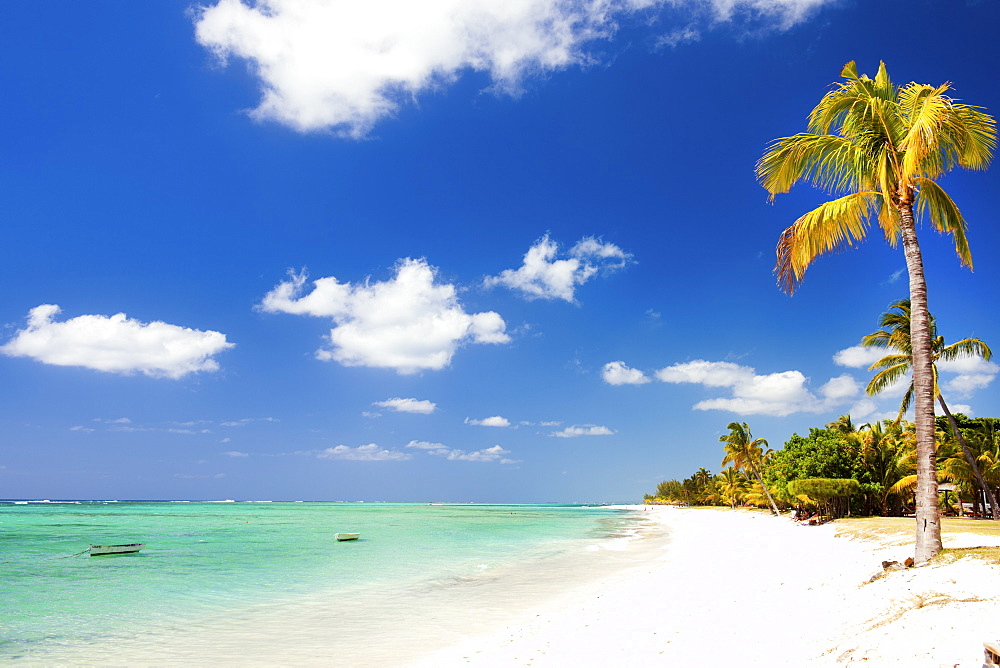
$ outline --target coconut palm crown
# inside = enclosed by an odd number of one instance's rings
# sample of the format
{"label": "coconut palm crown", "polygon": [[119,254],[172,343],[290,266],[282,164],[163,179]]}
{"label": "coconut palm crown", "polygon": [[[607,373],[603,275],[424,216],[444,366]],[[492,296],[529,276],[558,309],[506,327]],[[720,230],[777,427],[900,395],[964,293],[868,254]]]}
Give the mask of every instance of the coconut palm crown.
{"label": "coconut palm crown", "polygon": [[996,121],[979,108],[963,104],[948,95],[950,83],[935,86],[913,83],[896,87],[882,62],[874,79],[859,74],[853,60],[840,71],[844,80],[825,94],[809,116],[807,132],[773,141],[757,164],[757,176],[772,197],[788,190],[801,179],[839,196],[802,216],[778,237],[776,271],[780,287],[792,294],[812,261],[821,254],[852,246],[863,239],[874,220],[891,246],[902,243],[909,278],[917,461],[915,561],[923,563],[941,550],[935,457],[933,364],[926,281],[916,230],[916,218],[926,219],[939,232],[951,234],[959,260],[971,269],[972,259],[966,236],[966,222],[957,206],[936,180],[956,166],[979,170],[989,166],[996,143]]}
{"label": "coconut palm crown", "polygon": [[833,194],[844,193],[838,197],[805,214],[783,232],[778,245],[776,271],[780,285],[791,294],[799,285],[809,264],[819,255],[848,247],[864,239],[872,220],[876,220],[888,242],[894,246],[902,239],[905,210],[927,219],[939,232],[952,234],[959,259],[971,269],[972,259],[966,236],[967,225],[956,204],[935,180],[956,166],[977,170],[988,168],[996,142],[996,121],[977,107],[962,104],[945,94],[951,88],[948,82],[937,87],[913,83],[898,87],[893,84],[882,62],[874,80],[859,74],[853,60],[840,73],[847,81],[836,85],[809,114],[808,131],[773,141],[757,164],[757,175],[772,197],[789,189],[803,179]]}
{"label": "coconut palm crown", "polygon": [[[889,310],[882,314],[879,321],[881,329],[862,338],[862,346],[880,348],[891,351],[870,366],[868,370],[877,371],[866,388],[867,395],[876,395],[905,378],[910,374],[912,359],[912,346],[910,334],[911,305],[907,298],[889,305]],[[935,397],[940,397],[936,363],[940,361],[949,361],[969,357],[978,357],[988,361],[993,357],[989,345],[977,338],[966,338],[946,346],[943,336],[938,335],[935,321],[932,315],[930,321],[931,343],[934,365]],[[911,382],[901,402],[899,417],[907,411],[913,399],[913,387]]]}

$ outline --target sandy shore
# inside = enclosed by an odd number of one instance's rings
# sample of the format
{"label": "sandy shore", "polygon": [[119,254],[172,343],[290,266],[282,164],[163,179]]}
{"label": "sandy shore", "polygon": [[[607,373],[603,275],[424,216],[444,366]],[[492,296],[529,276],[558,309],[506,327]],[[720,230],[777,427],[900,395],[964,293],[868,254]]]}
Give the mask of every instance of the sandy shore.
{"label": "sandy shore", "polygon": [[[414,666],[566,666],[570,665],[763,666],[820,666],[853,664],[919,667],[982,666],[982,641],[1000,639],[1000,567],[976,559],[890,572],[870,583],[884,559],[902,561],[912,554],[912,546],[836,538],[834,525],[803,527],[789,520],[751,512],[656,507],[648,513],[671,532],[672,542],[651,562],[566,593],[557,600],[535,606],[526,601],[523,621],[429,655]],[[998,544],[987,536],[977,545]]]}

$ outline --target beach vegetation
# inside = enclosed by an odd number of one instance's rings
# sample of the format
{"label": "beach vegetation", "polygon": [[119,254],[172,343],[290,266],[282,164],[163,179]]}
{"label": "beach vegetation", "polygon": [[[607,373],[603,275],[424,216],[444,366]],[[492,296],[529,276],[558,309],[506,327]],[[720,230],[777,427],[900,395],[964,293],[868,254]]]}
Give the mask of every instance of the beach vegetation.
{"label": "beach vegetation", "polygon": [[725,444],[725,455],[722,461],[722,467],[731,463],[736,470],[749,470],[759,486],[759,492],[768,502],[774,514],[779,514],[778,507],[763,478],[761,471],[766,465],[768,460],[769,450],[764,450],[769,446],[764,438],[754,438],[747,423],[732,422],[727,427],[731,432],[727,435],[721,436],[719,440]]}
{"label": "beach vegetation", "polygon": [[923,562],[942,550],[937,484],[932,336],[924,266],[916,229],[918,219],[927,220],[938,232],[950,235],[961,263],[972,268],[972,258],[966,235],[967,224],[957,205],[937,181],[956,166],[979,171],[989,166],[996,143],[995,119],[976,107],[964,104],[949,96],[950,83],[935,86],[913,83],[896,86],[882,62],[874,78],[860,73],[852,60],[841,69],[842,80],[826,93],[809,115],[807,131],[772,141],[757,164],[757,176],[772,198],[804,180],[838,197],[803,215],[779,236],[775,269],[780,287],[791,295],[799,286],[809,265],[822,254],[845,249],[863,241],[870,227],[876,223],[891,246],[902,244],[909,282],[911,348],[916,448],[916,561]]}
{"label": "beach vegetation", "polygon": [[[805,437],[794,433],[778,451],[768,448],[766,440],[753,437],[746,423],[729,423],[730,435],[722,437],[725,469],[714,475],[703,467],[684,480],[662,481],[653,493],[643,497],[647,503],[668,503],[698,506],[721,506],[766,509],[772,513],[790,510],[816,510],[829,517],[848,515],[901,519],[912,529],[912,521],[900,518],[913,515],[915,509],[916,463],[916,440],[914,423],[901,419],[876,421],[855,427],[848,414],[822,427],[813,427]],[[960,516],[964,520],[990,516],[988,497],[978,484],[945,416],[936,421],[935,474],[940,483],[938,509],[944,517]],[[1000,419],[971,418],[959,413],[952,416],[994,497],[1000,490]],[[850,493],[841,497],[803,488],[800,481],[814,479],[849,480]],[[989,522],[999,533],[1000,523]],[[836,505],[827,501],[836,497]]]}
{"label": "beach vegetation", "polygon": [[850,513],[850,497],[860,494],[861,488],[857,480],[850,478],[802,478],[790,482],[787,487],[789,492],[792,496],[811,500],[816,504],[822,506],[822,515],[834,519]]}
{"label": "beach vegetation", "polygon": [[[993,519],[1000,520],[1000,508],[990,487],[985,481],[977,462],[970,449],[941,392],[938,381],[937,362],[972,357],[977,357],[987,361],[993,356],[988,344],[977,338],[966,338],[949,345],[945,345],[944,338],[937,334],[935,318],[931,315],[929,321],[931,341],[934,395],[942,409],[951,433],[960,447],[966,463],[952,460],[950,470],[968,486],[969,473],[975,480],[975,486],[987,496]],[[912,364],[912,343],[910,334],[911,308],[908,298],[895,302],[880,318],[881,329],[862,338],[862,346],[885,349],[889,353],[870,366],[868,370],[878,370],[865,389],[869,395],[877,394],[902,382],[909,376]],[[914,386],[911,381],[902,399],[897,421],[901,419],[912,402]]]}

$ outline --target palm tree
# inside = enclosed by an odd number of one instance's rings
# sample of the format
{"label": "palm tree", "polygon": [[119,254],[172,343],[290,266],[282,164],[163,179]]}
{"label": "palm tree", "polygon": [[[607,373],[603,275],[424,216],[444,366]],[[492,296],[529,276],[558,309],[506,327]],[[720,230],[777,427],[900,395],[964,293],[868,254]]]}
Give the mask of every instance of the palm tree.
{"label": "palm tree", "polygon": [[[881,514],[887,517],[894,510],[898,511],[899,482],[912,474],[912,456],[901,423],[888,421],[884,423],[866,424],[862,428],[861,462],[871,481],[872,488],[876,495]],[[894,501],[892,510],[890,506],[890,498]]]}
{"label": "palm tree", "polygon": [[759,483],[772,509],[773,515],[778,515],[779,511],[763,480],[760,470],[760,464],[764,456],[763,448],[768,446],[767,440],[760,438],[754,439],[747,424],[733,422],[728,425],[729,435],[720,437],[720,441],[726,443],[725,450],[726,454],[720,465],[725,466],[731,463],[735,469],[742,470],[749,467]]}
{"label": "palm tree", "polygon": [[[904,299],[891,304],[888,311],[882,314],[879,325],[883,328],[862,338],[862,346],[896,351],[871,364],[869,370],[881,369],[871,380],[866,389],[869,395],[877,394],[909,375],[913,357],[911,334],[911,309],[910,300]],[[957,423],[950,411],[941,393],[937,378],[937,360],[949,361],[964,357],[979,357],[988,361],[992,356],[991,350],[985,342],[976,338],[966,338],[950,345],[945,345],[944,338],[938,335],[934,318],[930,315],[929,326],[931,339],[933,384],[934,394],[944,412],[967,461],[980,486],[987,494],[994,520],[1000,520],[1000,511],[992,491],[986,483]],[[909,407],[914,393],[914,385],[912,381],[902,400],[898,421]]]}
{"label": "palm tree", "polygon": [[966,237],[966,223],[955,203],[935,180],[957,165],[970,169],[986,169],[996,143],[995,119],[975,107],[961,104],[946,94],[951,84],[935,87],[918,83],[894,86],[882,62],[874,79],[859,74],[853,60],[840,73],[844,80],[827,93],[809,115],[808,131],[773,141],[757,164],[757,175],[773,198],[803,179],[840,196],[803,215],[779,236],[776,270],[780,287],[792,294],[812,261],[824,253],[849,247],[864,238],[872,221],[876,221],[892,246],[902,242],[908,273],[912,314],[914,393],[918,459],[916,561],[924,562],[941,550],[935,467],[933,371],[926,281],[916,231],[916,216],[927,218],[939,232],[951,234],[962,264],[973,265]]}
{"label": "palm tree", "polygon": [[715,478],[716,484],[720,492],[721,499],[733,508],[742,501],[746,493],[748,482],[745,475],[733,467],[729,467],[722,470]]}

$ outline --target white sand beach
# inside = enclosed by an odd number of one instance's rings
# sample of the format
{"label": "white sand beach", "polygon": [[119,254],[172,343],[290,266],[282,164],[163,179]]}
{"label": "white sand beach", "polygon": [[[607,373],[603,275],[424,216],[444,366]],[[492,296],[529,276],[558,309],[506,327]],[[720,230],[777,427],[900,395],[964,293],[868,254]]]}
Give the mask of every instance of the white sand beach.
{"label": "white sand beach", "polygon": [[[892,571],[870,583],[884,560],[905,561],[913,547],[900,541],[860,541],[835,536],[835,523],[812,528],[757,512],[653,507],[646,513],[669,529],[673,539],[655,560],[582,587],[536,607],[526,600],[523,619],[485,636],[471,637],[445,650],[432,653],[414,664],[421,667],[469,665],[586,666],[662,665],[673,666],[817,666],[861,664],[873,666],[982,666],[984,641],[1000,639],[1000,567],[971,557],[952,563]],[[961,546],[945,534],[946,548],[1000,544],[996,537],[974,537]]]}

